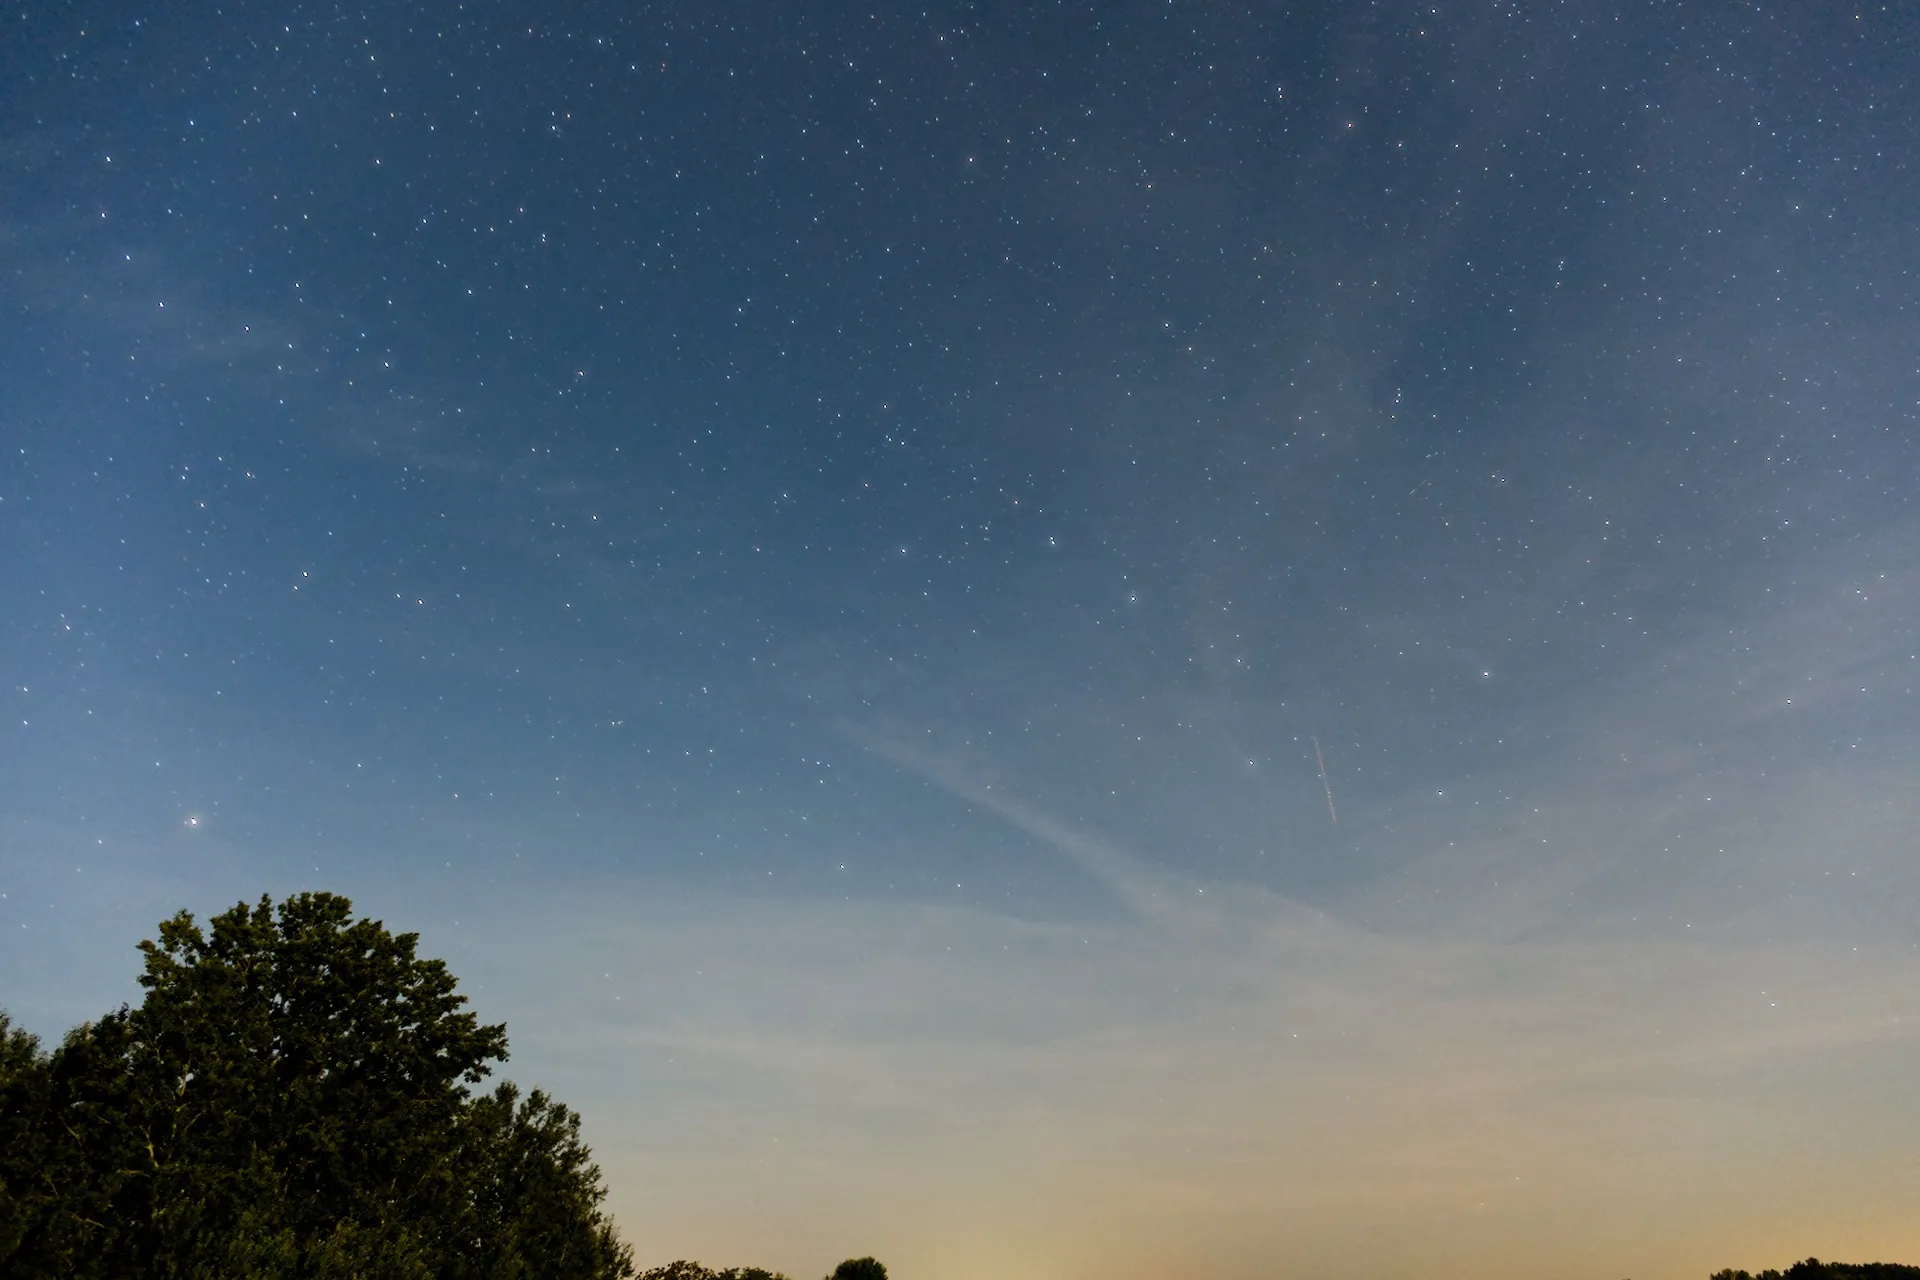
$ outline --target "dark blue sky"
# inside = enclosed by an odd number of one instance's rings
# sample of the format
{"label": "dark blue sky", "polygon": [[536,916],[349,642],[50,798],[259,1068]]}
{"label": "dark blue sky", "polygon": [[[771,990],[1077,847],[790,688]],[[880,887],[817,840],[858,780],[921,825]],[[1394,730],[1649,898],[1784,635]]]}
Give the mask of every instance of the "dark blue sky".
{"label": "dark blue sky", "polygon": [[[926,1277],[1019,1273],[956,1242],[991,1230],[1039,1274],[1088,1274],[1203,1239],[1220,1273],[1392,1274],[1404,1254],[1480,1276],[1589,1262],[1655,1273],[1919,1247],[1873,1144],[1821,1148],[1861,1179],[1846,1226],[1787,1172],[1755,1182],[1765,1123],[1865,1135],[1914,1097],[1888,1065],[1913,1050],[1916,524],[1916,21],[1900,7],[1631,4],[524,5],[27,4],[0,31],[0,1002],[44,1035],[132,996],[132,944],[172,910],[323,887],[426,937],[516,1035],[515,1067],[581,1101],[640,1254],[804,1267],[883,1244]],[[1622,1181],[1694,1123],[1690,1192]],[[1745,1258],[1731,1205],[1777,1203],[1779,1257]],[[1546,1206],[1597,1195],[1604,1229],[1530,1227]],[[1269,1088],[1301,1034],[1324,1045],[1290,1103]],[[1624,1253],[1611,1236],[1651,1211],[1637,1194],[1690,1210]],[[1316,1209],[1303,1149],[1344,1170],[1339,1214]],[[1798,985],[1796,1020],[1764,1031],[1757,991]],[[1847,1097],[1783,1079],[1857,1068]],[[792,1133],[778,1160],[730,1126]],[[1014,1191],[1009,1161],[1053,1187]],[[1568,1161],[1596,1133],[1619,1150]]]}

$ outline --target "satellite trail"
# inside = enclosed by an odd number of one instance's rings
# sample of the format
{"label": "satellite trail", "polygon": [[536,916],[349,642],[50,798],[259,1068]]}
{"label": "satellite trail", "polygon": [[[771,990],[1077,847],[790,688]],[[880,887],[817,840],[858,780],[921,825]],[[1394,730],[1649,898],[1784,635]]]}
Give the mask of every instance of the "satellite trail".
{"label": "satellite trail", "polygon": [[1311,739],[1314,748],[1316,760],[1330,818],[1334,826],[1338,826],[1338,817],[1321,749],[1316,736]]}

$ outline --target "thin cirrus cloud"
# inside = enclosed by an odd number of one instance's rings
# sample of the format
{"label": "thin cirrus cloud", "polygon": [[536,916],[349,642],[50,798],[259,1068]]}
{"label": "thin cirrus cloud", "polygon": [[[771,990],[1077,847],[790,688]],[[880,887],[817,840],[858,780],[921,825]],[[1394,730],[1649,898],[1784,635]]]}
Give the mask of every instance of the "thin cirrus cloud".
{"label": "thin cirrus cloud", "polygon": [[[1610,898],[1602,881],[1614,849],[1647,843],[1673,811],[1596,826],[1594,813],[1629,811],[1646,778],[1546,766],[1510,779],[1560,815],[1544,856],[1532,836],[1444,825],[1455,851],[1415,857],[1331,908],[1148,865],[1099,833],[1056,818],[961,754],[932,750],[869,724],[842,723],[838,731],[887,767],[933,785],[1066,861],[1104,893],[1111,908],[1079,923],[1036,921],[979,910],[829,900],[755,904],[685,897],[569,903],[573,923],[534,929],[582,978],[601,1037],[589,1052],[633,1063],[635,1087],[590,1098],[599,1122],[611,1126],[622,1218],[695,1251],[739,1240],[738,1225],[700,1207],[796,1185],[833,1185],[817,1221],[786,1224],[828,1253],[846,1203],[918,1193],[921,1227],[896,1241],[904,1256],[948,1266],[942,1211],[1007,1233],[1021,1258],[1086,1257],[1089,1237],[1116,1274],[1153,1274],[1201,1240],[1346,1275],[1395,1265],[1407,1243],[1366,1223],[1423,1224],[1490,1274],[1524,1273],[1513,1217],[1557,1213],[1588,1194],[1605,1200],[1579,1245],[1628,1266],[1635,1246],[1706,1259],[1752,1208],[1785,1195],[1778,1143],[1820,1161],[1813,1135],[1913,1101],[1897,1062],[1911,1053],[1920,1001],[1898,936],[1868,929],[1859,948],[1737,908],[1674,925],[1656,887]],[[1856,670],[1814,608],[1773,629],[1760,643],[1821,648],[1830,671]],[[1661,1199],[1710,1174],[1719,1193],[1691,1222],[1663,1221]],[[1604,741],[1628,718],[1665,733],[1658,688],[1592,731]],[[1825,1169],[1868,1205],[1895,1166]],[[1798,857],[1790,831],[1752,856],[1776,864]],[[1039,1186],[1072,1188],[1040,1215],[1027,1209]],[[1797,803],[1845,802],[1801,777]],[[1807,1089],[1807,1079],[1839,1072],[1848,1090]],[[1632,1247],[1607,1242],[1633,1220],[1643,1229]],[[1697,909],[1700,885],[1670,884]]]}

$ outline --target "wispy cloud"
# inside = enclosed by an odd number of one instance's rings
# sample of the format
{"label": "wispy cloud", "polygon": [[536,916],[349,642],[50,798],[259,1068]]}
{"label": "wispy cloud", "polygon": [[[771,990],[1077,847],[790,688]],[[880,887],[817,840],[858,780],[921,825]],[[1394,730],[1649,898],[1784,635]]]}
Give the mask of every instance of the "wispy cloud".
{"label": "wispy cloud", "polygon": [[[1691,1175],[1681,1152],[1705,1143],[1719,1160],[1754,1161],[1748,1181],[1766,1195],[1764,1136],[1750,1123],[1753,1108],[1785,1108],[1779,1123],[1815,1126],[1851,1110],[1913,1100],[1891,1063],[1914,1048],[1920,987],[1883,943],[1861,950],[1582,918],[1555,889],[1564,861],[1544,859],[1538,879],[1451,892],[1457,913],[1405,917],[1391,930],[1247,885],[1211,882],[1150,866],[1114,841],[1052,815],[976,756],[925,747],[868,724],[837,727],[880,759],[1029,835],[1104,888],[1119,909],[1095,923],[1017,919],[988,912],[859,901],[759,901],[639,896],[547,903],[527,928],[528,970],[488,975],[488,1002],[525,1028],[522,1070],[536,1072],[598,1055],[631,1064],[631,1089],[591,1097],[629,1218],[710,1253],[724,1224],[662,1217],[656,1193],[679,1212],[702,1200],[666,1189],[661,1167],[715,1190],[746,1181],[760,1197],[814,1179],[839,1187],[814,1229],[856,1226],[861,1198],[903,1178],[1045,1252],[1047,1230],[1021,1207],[1037,1178],[1064,1220],[1112,1239],[1116,1257],[1154,1258],[1154,1238],[1190,1238],[1202,1223],[1287,1221],[1277,1256],[1324,1266],[1351,1237],[1366,1220],[1428,1214],[1457,1218],[1468,1251],[1511,1237],[1511,1218],[1635,1178],[1642,1212]],[[1780,1094],[1780,1078],[1852,1062],[1859,1096],[1818,1100]],[[600,1026],[597,1047],[546,1050],[544,1028]]]}

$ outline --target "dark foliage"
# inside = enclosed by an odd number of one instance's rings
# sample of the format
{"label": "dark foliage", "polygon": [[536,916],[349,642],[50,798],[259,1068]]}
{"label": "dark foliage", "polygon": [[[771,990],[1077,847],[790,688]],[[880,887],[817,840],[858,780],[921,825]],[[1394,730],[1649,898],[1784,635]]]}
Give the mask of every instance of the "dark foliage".
{"label": "dark foliage", "polygon": [[[698,1263],[682,1260],[651,1269],[641,1274],[638,1280],[789,1280],[783,1274],[765,1271],[759,1268],[710,1269]],[[871,1257],[843,1261],[826,1280],[886,1280],[886,1267]]]}
{"label": "dark foliage", "polygon": [[698,1263],[682,1260],[651,1269],[641,1274],[638,1280],[789,1280],[782,1274],[751,1267],[720,1270],[710,1269]]}
{"label": "dark foliage", "polygon": [[143,942],[145,999],[75,1030],[50,1054],[0,1019],[0,1277],[389,1277],[630,1277],[631,1259],[599,1208],[604,1191],[571,1111],[536,1091],[523,1099],[511,1084],[476,1097],[471,1090],[507,1052],[503,1027],[478,1025],[442,962],[415,956],[416,936],[350,917],[350,902],[330,894],[302,894],[280,904],[237,905],[202,931],[185,912],[162,924],[159,943]]}
{"label": "dark foliage", "polygon": [[1729,1269],[1715,1273],[1709,1280],[1920,1280],[1920,1267],[1878,1262],[1861,1264],[1823,1263],[1814,1257],[1791,1265],[1784,1273],[1773,1268],[1757,1274]]}

